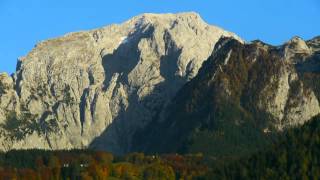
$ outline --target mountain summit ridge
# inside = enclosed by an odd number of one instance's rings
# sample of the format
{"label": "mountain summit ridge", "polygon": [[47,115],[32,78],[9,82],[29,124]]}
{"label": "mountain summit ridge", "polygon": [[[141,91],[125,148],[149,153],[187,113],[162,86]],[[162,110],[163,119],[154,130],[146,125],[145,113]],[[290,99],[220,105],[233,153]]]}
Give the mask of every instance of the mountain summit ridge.
{"label": "mountain summit ridge", "polygon": [[320,68],[320,42],[318,37],[308,41],[295,37],[280,46],[274,46],[258,41],[247,43],[236,35],[215,26],[211,26],[204,22],[197,13],[182,13],[180,14],[141,14],[121,24],[115,24],[98,29],[67,34],[61,37],[40,42],[26,56],[19,59],[15,75],[0,74],[0,150],[40,148],[56,150],[61,149],[88,148],[109,151],[118,154],[134,151],[143,151],[156,153],[165,152],[200,152],[227,155],[234,152],[245,153],[265,143],[264,137],[271,133],[281,132],[288,128],[301,125],[320,112],[319,100],[320,96],[319,76]]}
{"label": "mountain summit ridge", "polygon": [[202,64],[210,55],[216,42],[223,36],[233,37],[243,41],[237,36],[220,28],[206,24],[197,14],[191,13],[159,15],[149,14],[137,16],[121,24],[114,24],[98,29],[67,34],[61,37],[39,42],[26,56],[19,59],[16,71],[12,77],[5,74],[0,77],[1,90],[0,95],[0,146],[1,150],[38,148],[45,149],[53,149],[92,148],[106,150],[117,153],[129,152],[131,148],[131,139],[136,129],[141,128],[158,115],[163,108],[183,85],[195,76]]}

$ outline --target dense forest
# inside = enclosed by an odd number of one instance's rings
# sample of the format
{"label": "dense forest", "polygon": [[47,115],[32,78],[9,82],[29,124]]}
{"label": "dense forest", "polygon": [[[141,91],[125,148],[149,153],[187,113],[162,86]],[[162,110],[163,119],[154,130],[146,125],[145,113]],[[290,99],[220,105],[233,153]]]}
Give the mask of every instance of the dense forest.
{"label": "dense forest", "polygon": [[219,167],[215,167],[207,176],[207,179],[320,179],[320,116],[317,116],[303,126],[293,129],[291,129],[284,133],[278,142],[270,147],[269,149],[253,155],[249,158],[242,158],[241,160],[235,161]]}
{"label": "dense forest", "polygon": [[159,179],[194,179],[198,177],[202,177],[209,171],[207,161],[201,154],[195,155],[185,155],[183,156],[175,154],[156,156],[147,156],[142,153],[133,153],[123,156],[114,156],[110,153],[94,151],[75,150],[67,151],[55,151],[33,150],[20,150],[16,151],[11,151],[0,155],[0,179],[69,179],[71,180],[84,179],[148,179],[152,180]]}
{"label": "dense forest", "polygon": [[218,159],[215,157],[205,156],[201,154],[187,155],[170,154],[156,155],[145,155],[142,153],[133,153],[122,156],[115,156],[106,152],[80,150],[62,151],[26,150],[12,151],[0,154],[0,179],[69,179],[73,180],[82,179],[171,179],[276,179],[320,179],[320,116],[317,116],[300,128],[291,129],[283,132],[283,136],[279,138],[278,142],[263,150],[248,157],[240,157],[235,160]]}

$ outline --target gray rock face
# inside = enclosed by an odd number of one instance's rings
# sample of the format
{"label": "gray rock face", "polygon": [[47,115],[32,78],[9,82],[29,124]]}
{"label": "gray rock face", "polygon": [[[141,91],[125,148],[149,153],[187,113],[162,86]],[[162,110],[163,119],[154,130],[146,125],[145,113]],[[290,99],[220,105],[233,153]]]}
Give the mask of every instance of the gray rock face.
{"label": "gray rock face", "polygon": [[12,110],[19,111],[19,99],[15,91],[14,90],[14,82],[12,78],[7,74],[6,73],[2,73],[1,75],[0,73],[0,123],[3,123],[6,119],[5,120],[5,115],[8,110]]}
{"label": "gray rock face", "polygon": [[208,58],[212,51],[215,44],[222,36],[233,37],[241,41],[243,41],[232,33],[223,30],[217,27],[208,25],[196,13],[184,13],[180,14],[143,14],[119,25],[115,24],[96,30],[68,34],[62,37],[41,42],[26,56],[19,60],[17,70],[13,78],[5,74],[0,74],[0,122],[1,126],[0,150],[35,148],[56,149],[83,148],[88,147],[106,150],[117,153],[123,153],[129,151],[131,147],[131,139],[136,129],[142,127],[156,117],[175,94],[179,88],[196,75],[204,60]]}
{"label": "gray rock face", "polygon": [[[299,69],[299,66],[306,64],[311,61],[317,60],[319,59],[315,56],[318,52],[311,49],[307,44],[307,43],[300,38],[295,37],[282,46],[279,51],[284,53],[282,61],[278,62],[277,66],[274,70],[276,73],[272,76],[268,77],[268,81],[263,88],[258,101],[257,105],[259,109],[264,110],[272,115],[277,120],[270,126],[273,126],[279,130],[304,124],[304,123],[320,113],[319,98],[320,96],[317,97],[317,86],[308,86],[304,77],[308,72],[313,72],[313,68],[306,68],[304,72]],[[273,47],[268,47],[267,51],[268,53],[274,49]],[[313,79],[318,79],[317,75]]]}

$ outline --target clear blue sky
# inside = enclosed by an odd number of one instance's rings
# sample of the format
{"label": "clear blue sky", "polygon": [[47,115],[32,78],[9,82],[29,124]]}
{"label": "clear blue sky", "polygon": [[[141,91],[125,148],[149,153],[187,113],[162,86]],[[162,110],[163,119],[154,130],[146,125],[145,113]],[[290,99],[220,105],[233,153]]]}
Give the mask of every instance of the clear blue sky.
{"label": "clear blue sky", "polygon": [[0,21],[1,25],[0,32],[0,72],[6,71],[10,73],[14,72],[17,58],[26,55],[38,41],[59,36],[69,32],[90,29],[99,27],[113,23],[120,23],[134,16],[145,12],[158,13],[194,11],[199,13],[208,23],[219,26],[223,28],[236,33],[246,40],[260,39],[272,44],[280,44],[287,40],[293,36],[297,35],[305,39],[309,39],[320,34],[320,0],[223,0],[219,1],[209,0],[0,0]]}

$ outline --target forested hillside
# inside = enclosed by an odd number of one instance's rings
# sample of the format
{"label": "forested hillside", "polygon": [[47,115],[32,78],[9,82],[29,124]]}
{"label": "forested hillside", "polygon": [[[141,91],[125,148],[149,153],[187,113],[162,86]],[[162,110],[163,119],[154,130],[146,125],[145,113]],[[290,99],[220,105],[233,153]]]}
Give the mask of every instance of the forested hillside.
{"label": "forested hillside", "polygon": [[317,38],[306,42],[299,37],[295,37],[281,46],[273,46],[256,40],[250,43],[243,43],[231,38],[221,38],[215,46],[213,53],[203,64],[197,76],[181,88],[164,113],[158,119],[154,119],[148,126],[137,131],[134,141],[135,150],[151,153],[196,153],[201,152],[207,155],[219,157],[223,156],[231,158],[235,156],[251,154],[261,148],[267,147],[277,134],[288,129],[302,125],[320,112],[319,99],[320,100],[318,83],[320,68],[319,64],[320,60],[319,52],[313,44],[318,44]]}
{"label": "forested hillside", "polygon": [[317,116],[302,127],[293,129],[287,131],[278,143],[274,145],[267,150],[256,154],[249,158],[245,158],[241,160],[217,167],[207,175],[207,179],[320,179],[320,116]]}

